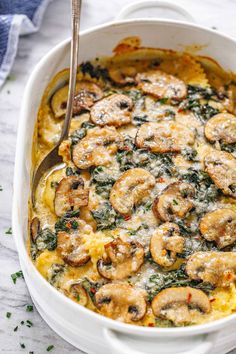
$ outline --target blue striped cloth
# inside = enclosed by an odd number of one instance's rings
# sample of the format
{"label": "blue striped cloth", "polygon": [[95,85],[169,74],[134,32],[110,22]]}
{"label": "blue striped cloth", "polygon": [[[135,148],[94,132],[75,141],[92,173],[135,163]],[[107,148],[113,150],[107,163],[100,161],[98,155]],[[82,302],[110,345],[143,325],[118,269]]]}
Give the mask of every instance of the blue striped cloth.
{"label": "blue striped cloth", "polygon": [[42,18],[47,6],[51,0],[0,0],[0,88],[9,74],[15,59],[19,37],[20,35],[24,35],[38,31]]}

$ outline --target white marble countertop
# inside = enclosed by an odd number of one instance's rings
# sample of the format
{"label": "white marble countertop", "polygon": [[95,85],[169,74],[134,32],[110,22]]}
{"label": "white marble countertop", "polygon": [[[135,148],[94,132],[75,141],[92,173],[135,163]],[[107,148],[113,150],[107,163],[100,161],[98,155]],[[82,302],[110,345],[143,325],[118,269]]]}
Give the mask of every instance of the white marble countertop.
{"label": "white marble countertop", "polygon": [[[11,198],[13,188],[12,184],[17,126],[21,101],[25,84],[34,66],[48,50],[65,38],[69,36],[70,20],[70,1],[60,0],[54,0],[49,6],[43,21],[41,29],[38,33],[20,38],[18,51],[12,73],[0,93],[0,189],[4,189],[0,193],[0,349],[1,353],[29,353],[40,354],[47,353],[47,347],[54,344],[54,348],[49,352],[58,354],[77,353],[82,353],[64,341],[53,332],[41,318],[35,309],[31,312],[26,312],[26,306],[32,303],[23,279],[18,279],[14,286],[10,275],[20,269],[18,257],[12,235],[6,234],[6,230],[11,226]],[[236,23],[235,19],[236,7],[236,0],[167,0],[183,5],[190,12],[197,22],[208,27],[212,27],[236,38]],[[134,0],[83,0],[82,29],[111,20],[117,14],[124,4],[129,3]],[[30,320],[34,325],[30,328],[20,322]],[[6,317],[7,312],[11,312],[11,318]],[[26,348],[21,348],[20,343],[24,344]],[[18,331],[14,330],[18,325]],[[236,354],[236,350],[231,353]]]}

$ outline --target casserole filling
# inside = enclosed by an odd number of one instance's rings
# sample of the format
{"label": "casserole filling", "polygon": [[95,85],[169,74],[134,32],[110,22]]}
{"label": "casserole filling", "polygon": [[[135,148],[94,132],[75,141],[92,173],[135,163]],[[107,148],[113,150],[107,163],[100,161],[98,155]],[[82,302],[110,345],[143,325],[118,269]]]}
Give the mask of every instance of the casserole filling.
{"label": "casserole filling", "polygon": [[[64,164],[54,168],[43,177],[37,190],[35,208],[30,207],[30,234],[29,251],[36,267],[49,283],[77,303],[101,314],[120,321],[145,326],[180,326],[204,323],[232,314],[236,309],[235,274],[236,270],[236,82],[233,75],[223,71],[215,62],[208,58],[195,57],[189,54],[157,49],[132,47],[132,42],[117,46],[114,56],[83,63],[78,68],[76,91],[69,139],[61,143],[60,151]],[[64,70],[55,77],[45,91],[39,110],[33,146],[33,168],[51,149],[59,138],[66,109],[68,89],[68,70]]]}

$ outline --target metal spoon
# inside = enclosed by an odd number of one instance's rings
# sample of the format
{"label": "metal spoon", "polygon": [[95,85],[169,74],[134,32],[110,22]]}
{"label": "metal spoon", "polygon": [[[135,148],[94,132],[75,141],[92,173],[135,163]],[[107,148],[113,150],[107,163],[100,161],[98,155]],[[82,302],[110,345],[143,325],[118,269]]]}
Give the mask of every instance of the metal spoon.
{"label": "metal spoon", "polygon": [[78,60],[79,36],[80,19],[81,7],[81,0],[71,0],[72,31],[71,48],[70,66],[69,87],[67,103],[65,118],[62,129],[60,138],[56,145],[41,162],[38,167],[33,176],[32,187],[32,192],[31,196],[32,200],[32,205],[35,206],[35,195],[38,184],[41,178],[47,170],[58,164],[63,162],[62,157],[58,155],[58,150],[60,145],[62,141],[68,138],[69,131],[72,114],[73,106],[73,102],[75,93],[76,79]]}

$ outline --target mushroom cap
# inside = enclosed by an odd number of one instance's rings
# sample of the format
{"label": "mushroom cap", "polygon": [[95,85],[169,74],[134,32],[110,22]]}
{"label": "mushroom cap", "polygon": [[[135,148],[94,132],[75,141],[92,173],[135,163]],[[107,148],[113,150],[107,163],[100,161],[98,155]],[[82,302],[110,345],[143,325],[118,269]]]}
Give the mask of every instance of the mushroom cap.
{"label": "mushroom cap", "polygon": [[136,79],[139,88],[145,93],[150,94],[156,97],[161,98],[168,98],[178,100],[183,99],[187,94],[187,89],[185,83],[181,80],[174,76],[159,70],[150,70],[145,72],[136,74]]}
{"label": "mushroom cap", "polygon": [[183,250],[185,241],[184,237],[181,237],[179,228],[177,224],[173,223],[166,222],[157,228],[154,232],[151,238],[150,243],[150,250],[153,260],[158,264],[164,267],[168,267],[174,264],[177,258],[177,253],[181,253]]}
{"label": "mushroom cap", "polygon": [[36,241],[36,237],[37,238],[40,231],[40,222],[38,218],[39,217],[34,217],[31,222],[30,225],[30,233],[31,239],[34,243]]}
{"label": "mushroom cap", "polygon": [[210,302],[206,294],[201,290],[189,287],[181,287],[177,288],[171,288],[165,289],[159,292],[154,298],[151,305],[153,312],[155,316],[170,320],[177,325],[188,323],[191,321],[191,309],[194,308],[199,310],[204,313],[208,313],[211,309]]}
{"label": "mushroom cap", "polygon": [[187,262],[186,269],[188,276],[192,279],[197,280],[201,280],[204,282],[208,282],[215,286],[223,286],[221,287],[229,286],[235,280],[236,266],[236,252],[218,252],[197,252],[191,255]]}
{"label": "mushroom cap", "polygon": [[136,241],[128,242],[123,241],[119,238],[117,238],[109,243],[105,245],[105,251],[102,259],[98,260],[97,265],[98,273],[103,277],[107,279],[116,280],[120,280],[126,278],[131,275],[138,271],[141,266],[144,262],[144,251],[143,247],[140,243]]}
{"label": "mushroom cap", "polygon": [[148,149],[153,152],[161,153],[172,152],[179,152],[185,147],[194,143],[195,137],[194,133],[186,126],[183,125],[183,124],[171,121],[165,121],[161,122],[151,122],[142,124],[137,133],[135,143],[140,148]]}
{"label": "mushroom cap", "polygon": [[176,182],[171,184],[154,200],[153,207],[153,211],[155,216],[160,219],[164,221],[172,221],[177,217],[182,219],[194,206],[193,202],[191,201],[191,197],[193,197],[195,193],[194,189],[191,184],[183,182]]}
{"label": "mushroom cap", "polygon": [[133,106],[133,102],[131,98],[123,94],[114,94],[104,98],[95,104],[94,105],[91,110],[91,121],[97,125],[102,126],[109,125],[118,127],[126,124],[130,123],[131,119],[131,113]]}
{"label": "mushroom cap", "polygon": [[114,209],[120,213],[120,214],[127,215],[131,213],[134,206],[139,204],[144,198],[148,196],[155,184],[155,177],[149,172],[144,169],[140,168],[133,168],[123,173],[113,186],[110,193],[110,201]]}
{"label": "mushroom cap", "polygon": [[117,320],[124,322],[129,323],[133,321],[137,321],[143,318],[146,312],[147,307],[145,299],[144,291],[140,289],[135,289],[130,285],[126,283],[111,283],[102,286],[95,294],[95,301],[96,305],[104,315]]}
{"label": "mushroom cap", "polygon": [[86,306],[88,302],[88,296],[86,291],[81,282],[82,281],[76,281],[78,282],[73,282],[70,286],[69,290],[72,297],[74,299],[81,305],[84,306]]}
{"label": "mushroom cap", "polygon": [[[93,82],[88,81],[84,80],[85,81],[78,81],[76,84],[75,95],[73,105],[73,114],[79,114],[83,110],[88,110],[95,102],[103,97],[103,91],[98,85]],[[51,102],[51,106],[53,111],[56,118],[59,118],[65,115],[67,103],[68,92],[69,86],[67,85],[57,90],[53,96]]]}
{"label": "mushroom cap", "polygon": [[67,176],[62,179],[56,189],[54,201],[54,206],[55,212],[57,216],[62,216],[69,210],[78,210],[81,206],[85,206],[88,204],[88,200],[89,190],[84,188],[84,181],[81,177],[77,176]]}
{"label": "mushroom cap", "polygon": [[84,245],[82,237],[79,233],[78,231],[72,233],[68,233],[64,231],[60,231],[57,235],[57,250],[65,262],[66,263],[74,267],[78,267],[83,265],[87,263],[90,259],[90,257]]}
{"label": "mushroom cap", "polygon": [[205,126],[205,134],[207,139],[212,142],[219,141],[221,141],[227,144],[229,144],[236,143],[236,117],[233,115],[229,113],[219,113],[208,120]]}
{"label": "mushroom cap", "polygon": [[204,162],[206,171],[209,175],[218,188],[222,190],[224,194],[236,198],[236,160],[233,155],[227,152],[223,151],[213,150],[205,156]]}
{"label": "mushroom cap", "polygon": [[118,133],[114,127],[105,127],[103,128],[95,128],[87,131],[87,135],[74,146],[72,153],[72,158],[74,163],[78,168],[82,169],[86,169],[92,166],[106,165],[111,162],[111,154],[116,154],[118,147],[123,141],[122,135]]}
{"label": "mushroom cap", "polygon": [[116,65],[111,65],[109,68],[109,75],[113,82],[120,85],[124,85],[132,83],[136,82],[135,81],[135,76],[137,73],[137,69],[132,65],[119,65],[118,67],[117,63]]}
{"label": "mushroom cap", "polygon": [[204,215],[200,222],[199,227],[202,235],[206,240],[211,241],[215,241],[217,245],[220,249],[232,244],[236,241],[236,212],[230,209],[222,208],[208,213]]}

